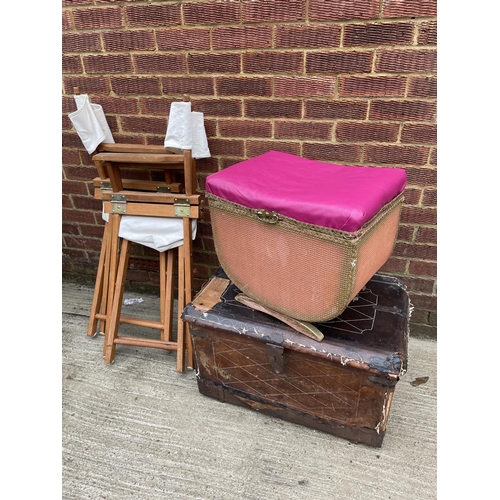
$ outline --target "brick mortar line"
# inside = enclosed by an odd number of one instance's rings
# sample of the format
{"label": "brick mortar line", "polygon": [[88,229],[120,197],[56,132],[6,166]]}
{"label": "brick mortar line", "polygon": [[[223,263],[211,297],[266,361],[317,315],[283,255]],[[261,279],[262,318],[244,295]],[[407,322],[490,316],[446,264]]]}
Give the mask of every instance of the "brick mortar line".
{"label": "brick mortar line", "polygon": [[[93,30],[92,33],[99,33],[102,44],[102,51],[72,51],[64,52],[63,55],[82,54],[86,55],[93,54],[103,54],[101,55],[120,53],[146,53],[150,52],[157,53],[187,54],[191,53],[200,54],[226,54],[243,53],[248,54],[263,53],[298,53],[306,55],[311,54],[319,54],[324,53],[329,54],[348,53],[371,52],[376,56],[379,51],[390,50],[413,52],[433,51],[437,49],[437,45],[404,45],[400,44],[382,45],[363,45],[346,47],[336,46],[308,47],[257,47],[235,48],[227,48],[215,49],[211,48],[201,49],[172,49],[168,50],[158,49],[153,50],[149,49],[144,50],[136,49],[129,50],[125,49],[120,50],[106,51],[102,35],[115,30]],[[134,31],[144,31],[142,28]],[[157,40],[155,35],[155,41],[157,46]],[[67,32],[63,34],[71,34]]]}
{"label": "brick mortar line", "polygon": [[[216,138],[227,140],[237,139],[250,140],[256,140],[264,142],[270,142],[279,141],[309,143],[311,142],[317,144],[332,144],[332,139],[302,139],[286,138],[264,137],[259,137],[253,138],[238,136],[221,136]],[[354,145],[363,146],[367,145],[382,146],[413,147],[427,148],[435,146],[433,144],[423,143],[403,143],[391,142],[369,141],[339,141],[333,140],[333,145]],[[415,165],[424,167],[422,166],[428,165],[433,166],[427,163],[423,165]]]}
{"label": "brick mortar line", "polygon": [[[318,27],[337,26],[341,28],[340,33],[339,48],[347,49],[359,46],[344,46],[345,28],[351,26],[378,25],[392,25],[401,22],[401,20],[393,21],[372,23],[354,22],[324,22],[310,23],[287,21],[280,22],[233,24],[209,24],[189,25],[179,24],[150,26],[146,24],[141,26],[134,26],[126,25],[118,27],[100,27],[78,28],[74,26],[70,29],[62,30],[62,34],[70,34],[102,32],[141,31],[151,31],[156,35],[156,31],[177,30],[183,30],[187,31],[192,30],[207,29],[212,36],[214,29],[221,28],[238,28],[243,29],[247,27],[261,27],[268,26],[274,28],[282,26],[298,26]],[[396,46],[413,47],[437,47],[437,44],[418,44],[418,37],[420,33],[420,24],[426,21],[421,21],[411,20],[417,29],[413,35],[413,41],[404,45],[396,44],[387,45],[388,47]],[[276,30],[272,29],[272,40],[275,42]],[[280,49],[273,44],[274,46],[262,49]],[[385,45],[376,45],[385,47]]]}
{"label": "brick mortar line", "polygon": [[[112,77],[177,78],[184,78],[188,77],[197,78],[210,77],[215,79],[228,78],[239,78],[243,79],[260,78],[297,78],[336,79],[340,77],[372,78],[375,77],[397,77],[410,79],[418,77],[433,78],[437,78],[437,72],[377,73],[334,73],[328,74],[313,72],[315,73],[301,73],[297,72],[279,73],[272,72],[266,73],[215,73],[211,72],[191,73],[155,73],[135,72],[131,74],[126,72],[108,73],[87,73],[82,59],[83,73],[62,73],[63,79],[69,77],[79,77],[84,74],[90,77],[97,76],[108,77]],[[339,97],[339,99],[365,99],[377,98],[419,100],[424,100],[435,101],[437,97],[415,97],[414,96],[370,96],[366,97],[346,96]],[[99,56],[100,54],[92,53],[76,53],[75,56],[85,57],[91,55]],[[330,96],[311,96],[311,98],[327,98]],[[113,52],[112,54],[126,54],[126,52],[121,53]],[[405,94],[409,88],[405,87]],[[111,54],[101,54],[105,56]],[[148,52],[138,53],[145,54]]]}
{"label": "brick mortar line", "polygon": [[[317,24],[373,24],[377,23],[382,24],[401,22],[419,23],[435,20],[437,23],[437,15],[432,16],[382,17],[382,11],[379,12],[379,16],[366,19],[353,18],[351,19],[309,19],[309,10],[307,7],[305,18],[298,20],[286,20],[282,21],[278,20],[270,21],[247,21],[241,20],[235,23],[220,23],[216,25],[229,26],[256,25],[285,24],[305,24],[313,26]],[[133,9],[135,5],[130,5],[130,2],[124,1],[118,3],[108,4],[74,5],[62,6],[62,12],[68,11],[73,12],[79,10],[83,11],[89,9],[95,10],[119,8],[125,12],[127,7]],[[186,0],[183,1],[180,11],[181,25],[186,26],[200,26],[198,25],[184,24],[184,8]],[[137,4],[142,6],[155,5],[160,6],[166,4],[160,1],[152,3],[145,0],[142,4]],[[203,2],[187,2],[190,3],[202,5]],[[204,2],[209,5],[217,2]]]}
{"label": "brick mortar line", "polygon": [[[369,103],[373,101],[408,102],[420,102],[420,101],[433,103],[437,100],[430,98],[410,98],[406,97],[396,98],[385,97],[355,98],[345,98],[333,99],[320,97],[312,99],[303,96],[291,97],[290,96],[282,97],[268,96],[270,97],[250,96],[240,96],[236,94],[233,96],[208,96],[191,93],[190,96],[197,96],[196,101],[204,101],[221,102],[219,101],[233,102],[241,100],[243,105],[247,100],[263,102],[275,101],[293,102],[302,101],[300,102],[324,101],[331,104],[335,103],[352,102],[354,103],[365,102]],[[424,120],[410,120],[384,119],[374,120],[347,118],[334,118],[333,120],[340,120],[364,123],[374,123],[389,124],[394,123],[424,125],[437,125],[437,120],[432,121]],[[116,97],[103,94],[94,94],[95,98],[126,98],[133,99],[137,98],[148,99],[164,99],[169,98],[173,94],[154,95],[132,94],[116,95]],[[246,118],[246,116],[225,116],[213,115],[212,118],[231,119]],[[293,118],[288,120],[300,120],[305,119],[313,121],[328,121],[328,119],[322,118]],[[156,117],[163,116],[150,113],[142,116]],[[73,93],[63,94],[63,97],[73,97]],[[276,119],[288,119],[285,117],[273,117]],[[260,117],[250,117],[257,120]],[[115,113],[108,113],[114,116]],[[125,116],[134,116],[135,114]],[[266,119],[265,116],[260,119]]]}

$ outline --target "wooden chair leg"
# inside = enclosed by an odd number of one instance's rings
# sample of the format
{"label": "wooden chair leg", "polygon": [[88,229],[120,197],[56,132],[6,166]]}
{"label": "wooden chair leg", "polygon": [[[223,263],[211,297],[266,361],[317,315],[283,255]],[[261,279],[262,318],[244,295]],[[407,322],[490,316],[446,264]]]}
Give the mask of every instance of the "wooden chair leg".
{"label": "wooden chair leg", "polygon": [[[193,280],[192,250],[193,246],[192,239],[192,220],[188,218],[183,219],[184,245],[184,268],[185,266],[184,277],[185,283],[184,304],[183,309],[192,300]],[[192,341],[188,324],[184,322],[185,334],[185,342],[187,351],[186,358],[187,369],[194,369],[194,355]]]}
{"label": "wooden chair leg", "polygon": [[[119,233],[119,229],[121,218],[121,214],[110,214],[108,223],[110,226],[109,236],[110,240],[108,245],[109,257],[107,260],[109,266],[106,275],[107,282],[106,291],[107,291],[106,304],[105,337],[108,330],[110,315],[113,310],[113,298],[115,287],[117,273],[120,242]],[[103,348],[103,354],[106,355],[106,341]]]}
{"label": "wooden chair leg", "polygon": [[166,290],[166,262],[167,252],[159,252],[159,283],[160,305],[160,323],[164,324],[164,328],[160,334],[161,338],[163,341],[166,333],[165,330],[166,312],[167,312],[165,300]]}
{"label": "wooden chair leg", "polygon": [[172,341],[173,299],[173,273],[174,249],[160,253],[159,261],[160,263],[160,322],[165,326],[161,332],[161,340],[166,341]]}
{"label": "wooden chair leg", "polygon": [[184,246],[182,245],[178,247],[178,292],[177,315],[177,372],[184,372],[185,366],[185,348],[186,344],[185,339],[185,323],[181,318],[181,314],[185,306],[185,274],[184,251]]}
{"label": "wooden chair leg", "polygon": [[89,320],[87,335],[92,337],[96,335],[97,331],[97,326],[99,319],[97,315],[102,312],[103,301],[103,297],[105,289],[105,274],[108,267],[106,262],[106,258],[109,254],[108,250],[110,225],[106,223],[104,229],[103,237],[95,284],[94,291]]}
{"label": "wooden chair leg", "polygon": [[104,333],[106,329],[107,308],[108,302],[110,283],[110,272],[111,250],[111,246],[112,230],[111,226],[108,222],[107,225],[108,229],[107,233],[106,252],[104,260],[103,290],[101,299],[100,314],[100,319],[99,332]]}
{"label": "wooden chair leg", "polygon": [[118,335],[125,283],[126,275],[129,259],[129,253],[130,241],[123,239],[121,243],[120,255],[113,294],[113,301],[106,326],[104,349],[104,358],[106,363],[113,363],[116,347],[115,340]]}

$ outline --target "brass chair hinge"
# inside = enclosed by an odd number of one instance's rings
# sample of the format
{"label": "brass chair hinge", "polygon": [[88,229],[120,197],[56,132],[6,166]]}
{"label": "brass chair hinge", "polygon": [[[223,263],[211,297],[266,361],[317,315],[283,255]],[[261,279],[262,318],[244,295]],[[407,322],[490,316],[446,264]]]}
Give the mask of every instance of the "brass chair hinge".
{"label": "brass chair hinge", "polygon": [[190,217],[190,212],[191,212],[189,199],[179,198],[175,198],[174,201],[174,213],[175,217]]}
{"label": "brass chair hinge", "polygon": [[126,214],[126,199],[124,195],[111,195],[111,213],[124,214]]}

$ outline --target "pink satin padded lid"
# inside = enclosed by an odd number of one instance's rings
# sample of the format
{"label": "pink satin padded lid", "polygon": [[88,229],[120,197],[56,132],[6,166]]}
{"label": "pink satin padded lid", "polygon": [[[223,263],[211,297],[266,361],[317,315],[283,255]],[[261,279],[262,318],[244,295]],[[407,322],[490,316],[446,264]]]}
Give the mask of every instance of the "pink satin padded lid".
{"label": "pink satin padded lid", "polygon": [[403,191],[406,184],[406,173],[404,169],[397,168],[366,167],[337,165],[307,159],[281,152],[271,151],[264,154],[234,165],[207,177],[206,191],[219,197],[253,209],[264,209],[276,212],[299,221],[349,232],[357,231],[385,205]]}

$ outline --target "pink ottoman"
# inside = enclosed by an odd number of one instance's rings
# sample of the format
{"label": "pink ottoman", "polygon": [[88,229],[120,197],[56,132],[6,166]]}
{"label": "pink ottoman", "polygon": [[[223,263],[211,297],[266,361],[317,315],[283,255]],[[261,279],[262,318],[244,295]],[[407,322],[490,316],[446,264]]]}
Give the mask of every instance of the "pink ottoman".
{"label": "pink ottoman", "polygon": [[206,185],[216,252],[222,267],[233,283],[245,294],[266,307],[301,321],[316,322],[328,321],[341,314],[355,296],[388,259],[392,252],[397,234],[406,178],[405,169],[393,168],[346,166],[315,161],[280,152],[271,151],[227,168],[208,177]]}

